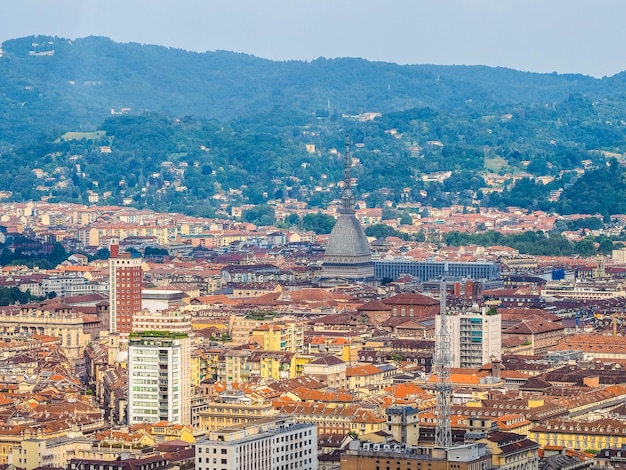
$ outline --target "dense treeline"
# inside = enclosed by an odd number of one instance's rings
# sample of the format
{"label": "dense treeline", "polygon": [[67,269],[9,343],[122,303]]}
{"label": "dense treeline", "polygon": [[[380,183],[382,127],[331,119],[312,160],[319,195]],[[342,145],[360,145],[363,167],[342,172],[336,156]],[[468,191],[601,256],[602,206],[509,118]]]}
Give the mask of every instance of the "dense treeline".
{"label": "dense treeline", "polygon": [[31,301],[38,301],[43,299],[30,294],[30,291],[22,292],[19,288],[15,287],[7,288],[9,287],[0,287],[0,306],[16,305],[16,303],[23,304],[27,303]]}
{"label": "dense treeline", "polygon": [[31,239],[21,236],[10,237],[5,244],[0,244],[0,266],[13,265],[23,265],[31,267],[39,267],[45,269],[50,269],[55,267],[62,262],[66,260],[69,256],[62,244],[58,242],[43,242],[39,240]]}
{"label": "dense treeline", "polygon": [[[604,218],[626,211],[626,187],[621,165],[611,159],[626,153],[625,74],[599,80],[579,75],[533,74],[498,68],[478,67],[402,66],[351,59],[275,62],[229,52],[199,53],[135,44],[117,44],[105,38],[92,37],[73,41],[56,38],[32,37],[4,42],[0,64],[0,111],[5,118],[0,123],[0,154],[3,162],[0,190],[12,192],[11,199],[87,202],[93,192],[104,202],[208,216],[228,213],[228,205],[253,204],[259,207],[245,213],[246,220],[264,225],[276,220],[268,207],[273,200],[303,199],[311,207],[322,207],[339,195],[345,132],[351,136],[356,195],[372,207],[383,207],[385,203],[414,202],[440,207],[455,204],[501,207],[516,206],[530,210],[599,214]],[[290,217],[283,224],[327,232],[333,225],[319,217]],[[501,193],[483,191],[490,175],[512,175]],[[360,112],[378,112],[382,115],[370,120],[353,117]],[[436,172],[449,172],[449,177],[440,179],[425,177]],[[110,115],[126,107],[125,115]]]}
{"label": "dense treeline", "polygon": [[447,234],[445,238],[445,244],[453,246],[471,245],[488,246],[500,245],[508,246],[518,250],[523,254],[546,256],[570,256],[574,255],[591,256],[598,254],[610,255],[614,246],[622,246],[622,243],[616,244],[609,238],[605,236],[594,237],[590,235],[577,242],[573,242],[558,233],[526,232],[518,234],[507,235],[494,231],[489,231],[471,234],[454,231]]}

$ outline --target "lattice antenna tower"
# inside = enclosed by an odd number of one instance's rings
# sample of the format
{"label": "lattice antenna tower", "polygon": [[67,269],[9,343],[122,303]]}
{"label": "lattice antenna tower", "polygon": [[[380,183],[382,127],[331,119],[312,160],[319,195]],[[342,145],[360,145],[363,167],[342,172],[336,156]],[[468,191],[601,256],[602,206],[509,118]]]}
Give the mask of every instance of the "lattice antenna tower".
{"label": "lattice antenna tower", "polygon": [[441,280],[440,289],[440,326],[438,334],[436,338],[436,346],[434,366],[434,370],[437,376],[436,389],[436,416],[435,447],[448,448],[452,446],[451,415],[451,403],[452,389],[450,379],[450,367],[452,362],[451,339],[450,333],[448,329],[446,297],[446,285],[445,278]]}

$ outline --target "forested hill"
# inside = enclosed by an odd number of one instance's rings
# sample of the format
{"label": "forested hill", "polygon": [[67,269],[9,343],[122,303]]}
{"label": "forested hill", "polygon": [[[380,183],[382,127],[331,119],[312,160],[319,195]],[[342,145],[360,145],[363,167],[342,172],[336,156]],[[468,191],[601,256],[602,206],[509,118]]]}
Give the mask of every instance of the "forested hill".
{"label": "forested hill", "polygon": [[274,62],[243,54],[219,51],[200,53],[149,45],[115,43],[108,38],[94,37],[73,40],[38,36],[5,41],[0,62],[0,109],[3,119],[0,123],[0,143],[15,143],[29,137],[70,129],[95,129],[113,109],[126,108],[155,111],[172,117],[191,116],[227,119],[256,116],[277,109],[304,113],[325,112],[342,114],[375,111],[383,113],[421,107],[430,107],[438,110],[483,109],[514,104],[537,104],[559,102],[573,94],[590,95],[595,99],[626,92],[625,78],[617,76],[598,80],[588,76],[526,73],[509,69],[474,66],[399,65],[355,59]]}
{"label": "forested hill", "polygon": [[515,207],[570,213],[582,210],[609,216],[626,210],[621,202],[626,196],[626,73],[600,79],[578,75],[540,74],[480,66],[399,65],[355,59],[274,62],[247,55],[221,51],[202,53],[135,44],[118,44],[101,36],[74,40],[45,37],[30,37],[3,42],[0,57],[0,196],[6,200],[41,200],[121,204],[197,214],[216,214],[240,204],[270,205],[279,200],[299,200],[320,208],[339,195],[337,182],[342,179],[342,152],[347,130],[351,136],[355,192],[372,207],[409,202],[435,206],[459,204],[478,211],[478,206]]}

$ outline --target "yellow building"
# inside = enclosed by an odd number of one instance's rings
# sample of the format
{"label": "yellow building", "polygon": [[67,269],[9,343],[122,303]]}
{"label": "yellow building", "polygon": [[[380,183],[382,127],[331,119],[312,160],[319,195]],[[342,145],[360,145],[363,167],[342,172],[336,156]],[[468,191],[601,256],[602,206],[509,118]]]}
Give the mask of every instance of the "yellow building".
{"label": "yellow building", "polygon": [[303,402],[276,402],[275,406],[281,413],[290,415],[300,422],[317,424],[319,434],[346,434],[350,432],[355,432],[361,435],[378,432],[387,429],[387,418],[384,410],[379,407],[363,406],[356,404],[346,404]]}
{"label": "yellow building", "polygon": [[[93,440],[85,437],[75,438],[47,439],[31,437],[23,440],[20,444],[12,447],[12,460],[15,467],[27,470],[43,467],[65,468],[72,458],[87,458],[91,453],[93,445]],[[117,455],[110,459],[112,460],[116,459]]]}
{"label": "yellow building", "polygon": [[535,442],[522,435],[508,432],[491,432],[487,438],[480,439],[478,443],[486,444],[490,450],[492,467],[503,470],[533,470],[537,468],[539,460],[538,453],[539,445]]}
{"label": "yellow building", "polygon": [[386,379],[384,371],[376,366],[369,364],[359,366],[346,368],[346,376],[348,383],[348,388],[351,390],[364,389],[379,390],[390,384],[390,381]]}
{"label": "yellow building", "polygon": [[28,304],[23,305],[18,314],[0,314],[0,322],[6,332],[19,333],[27,333],[51,336],[60,338],[62,348],[70,359],[80,359],[92,335],[85,333],[86,320],[82,313],[74,312],[70,306],[60,303],[55,303],[38,305]]}
{"label": "yellow building", "polygon": [[322,355],[331,354],[339,358],[343,361],[348,363],[358,358],[358,353],[361,346],[361,342],[352,341],[352,338],[340,337],[332,337],[320,335],[313,337],[309,343],[308,348],[309,354]]}
{"label": "yellow building", "polygon": [[304,328],[299,322],[293,321],[287,321],[283,322],[278,322],[261,325],[253,328],[250,334],[250,342],[257,342],[265,351],[275,351],[302,352],[304,347]]}
{"label": "yellow building", "polygon": [[147,426],[147,432],[154,438],[157,443],[175,440],[183,441],[189,443],[195,443],[195,438],[192,427],[188,425],[172,424],[165,422],[161,422],[159,423],[154,423]]}
{"label": "yellow building", "polygon": [[209,350],[198,349],[192,350],[191,359],[191,381],[193,386],[199,386],[204,379],[209,379],[217,377],[217,367],[220,360],[220,354],[224,351],[218,350]]}
{"label": "yellow building", "polygon": [[297,354],[295,357],[295,376],[298,377],[302,376],[304,373],[304,366],[308,364],[317,358],[316,356],[303,354]]}
{"label": "yellow building", "polygon": [[297,377],[296,358],[296,353],[276,351],[254,351],[249,358],[250,370],[251,377],[270,378],[277,380],[292,378]]}
{"label": "yellow building", "polygon": [[249,360],[251,353],[249,350],[237,350],[233,349],[224,352],[219,361],[216,368],[217,379],[219,382],[232,383],[238,383],[247,382],[251,375],[251,368]]}
{"label": "yellow building", "polygon": [[11,425],[3,425],[0,431],[0,464],[8,464],[12,454],[13,448],[20,445],[24,439],[31,438],[35,440],[45,440],[63,437],[67,434],[67,429],[57,429],[51,432],[44,433],[38,424],[39,430],[35,430],[33,426]]}
{"label": "yellow building", "polygon": [[529,438],[535,441],[542,447],[553,445],[582,450],[599,450],[607,448],[620,448],[626,444],[626,423],[616,419],[603,419],[590,422],[551,420],[530,429]]}
{"label": "yellow building", "polygon": [[271,403],[264,403],[255,402],[250,398],[241,390],[228,390],[218,395],[217,400],[209,402],[205,410],[199,413],[199,427],[208,431],[218,430],[222,428],[234,425],[249,423],[278,414],[274,409]]}

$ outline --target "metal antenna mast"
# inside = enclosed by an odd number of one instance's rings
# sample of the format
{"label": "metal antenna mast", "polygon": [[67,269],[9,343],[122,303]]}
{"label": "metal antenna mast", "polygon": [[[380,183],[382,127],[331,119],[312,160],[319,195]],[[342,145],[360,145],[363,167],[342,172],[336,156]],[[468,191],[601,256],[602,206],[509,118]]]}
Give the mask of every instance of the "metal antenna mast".
{"label": "metal antenna mast", "polygon": [[440,447],[447,448],[452,446],[451,415],[451,401],[452,389],[450,379],[450,366],[452,361],[451,342],[451,338],[447,323],[446,292],[446,284],[445,278],[441,280],[440,289],[440,326],[438,334],[436,338],[436,348],[434,366],[434,370],[437,376],[436,391],[436,414],[435,447]]}

